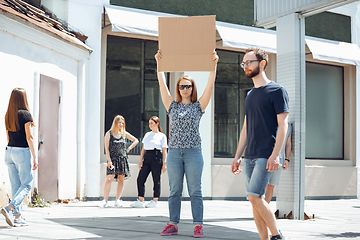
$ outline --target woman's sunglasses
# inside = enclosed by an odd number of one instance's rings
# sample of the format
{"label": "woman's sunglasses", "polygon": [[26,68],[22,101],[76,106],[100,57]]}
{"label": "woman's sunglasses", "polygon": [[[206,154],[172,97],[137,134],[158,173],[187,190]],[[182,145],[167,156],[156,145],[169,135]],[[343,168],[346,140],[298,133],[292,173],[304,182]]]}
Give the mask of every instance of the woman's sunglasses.
{"label": "woman's sunglasses", "polygon": [[188,89],[192,89],[192,85],[179,85],[179,89],[182,90],[186,89],[184,88]]}

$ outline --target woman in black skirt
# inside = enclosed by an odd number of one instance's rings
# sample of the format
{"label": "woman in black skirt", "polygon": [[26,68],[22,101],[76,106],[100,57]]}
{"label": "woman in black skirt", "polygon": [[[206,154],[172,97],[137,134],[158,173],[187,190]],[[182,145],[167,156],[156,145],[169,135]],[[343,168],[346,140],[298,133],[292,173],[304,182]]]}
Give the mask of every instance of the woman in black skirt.
{"label": "woman in black skirt", "polygon": [[[112,125],[110,129],[105,135],[105,149],[108,163],[107,166],[107,176],[104,189],[104,199],[98,207],[108,207],[108,198],[112,182],[115,178],[118,182],[116,198],[114,205],[116,207],[123,207],[120,199],[123,189],[123,181],[130,177],[130,171],[127,153],[132,149],[139,143],[138,139],[133,136],[129,133],[125,131],[125,120],[123,116],[117,115],[114,119]],[[126,138],[133,142],[127,149],[126,147],[126,142],[125,138]]]}

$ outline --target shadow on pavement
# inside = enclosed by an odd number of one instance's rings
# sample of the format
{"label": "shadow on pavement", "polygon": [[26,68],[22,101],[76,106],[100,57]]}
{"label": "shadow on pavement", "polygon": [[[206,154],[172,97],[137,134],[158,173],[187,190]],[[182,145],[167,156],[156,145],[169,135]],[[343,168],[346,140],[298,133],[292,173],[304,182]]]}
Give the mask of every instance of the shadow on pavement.
{"label": "shadow on pavement", "polygon": [[[109,239],[146,239],[146,240],[167,238],[160,236],[160,233],[168,221],[168,217],[155,216],[147,217],[117,217],[73,218],[51,218],[47,220],[73,228],[78,230],[97,235],[97,238],[85,238],[88,239],[96,239],[100,238]],[[231,228],[206,224],[203,224],[204,234],[204,238],[213,239],[259,239],[259,235],[253,232]],[[182,239],[190,237],[193,238],[193,234],[194,226],[191,220],[181,220],[178,226],[179,228],[179,235],[174,235],[169,238],[173,239]],[[226,219],[226,221],[242,221],[241,217],[234,219]],[[214,219],[210,222],[219,222],[224,221],[224,219]]]}
{"label": "shadow on pavement", "polygon": [[336,238],[353,238],[353,239],[357,237],[360,237],[360,233],[348,232],[343,232],[345,233],[335,234],[324,234],[325,237]]}

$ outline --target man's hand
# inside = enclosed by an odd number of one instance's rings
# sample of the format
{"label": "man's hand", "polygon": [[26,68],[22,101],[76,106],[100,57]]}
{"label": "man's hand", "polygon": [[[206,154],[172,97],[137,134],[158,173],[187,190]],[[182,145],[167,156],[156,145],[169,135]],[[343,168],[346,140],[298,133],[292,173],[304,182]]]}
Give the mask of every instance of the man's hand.
{"label": "man's hand", "polygon": [[242,170],[240,168],[240,164],[242,159],[240,158],[235,158],[232,163],[231,166],[231,172],[235,175],[239,174]]}
{"label": "man's hand", "polygon": [[289,162],[286,160],[285,159],[283,166],[283,170],[286,170],[289,166]]}
{"label": "man's hand", "polygon": [[268,159],[266,169],[269,171],[267,172],[272,172],[278,169],[279,167],[280,162],[279,157],[279,156],[274,157],[274,156],[271,155]]}

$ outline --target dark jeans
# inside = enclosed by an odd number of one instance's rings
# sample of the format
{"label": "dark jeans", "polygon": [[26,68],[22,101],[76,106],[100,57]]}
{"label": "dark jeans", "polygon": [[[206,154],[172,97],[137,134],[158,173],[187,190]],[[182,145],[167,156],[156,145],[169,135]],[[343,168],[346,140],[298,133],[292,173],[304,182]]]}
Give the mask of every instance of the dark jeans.
{"label": "dark jeans", "polygon": [[152,173],[153,182],[154,188],[153,187],[154,194],[153,192],[153,197],[156,198],[160,197],[160,184],[162,168],[163,163],[162,154],[160,150],[146,150],[144,157],[143,164],[143,165],[140,171],[137,179],[138,195],[140,197],[144,197],[145,189],[145,183],[150,172]]}

